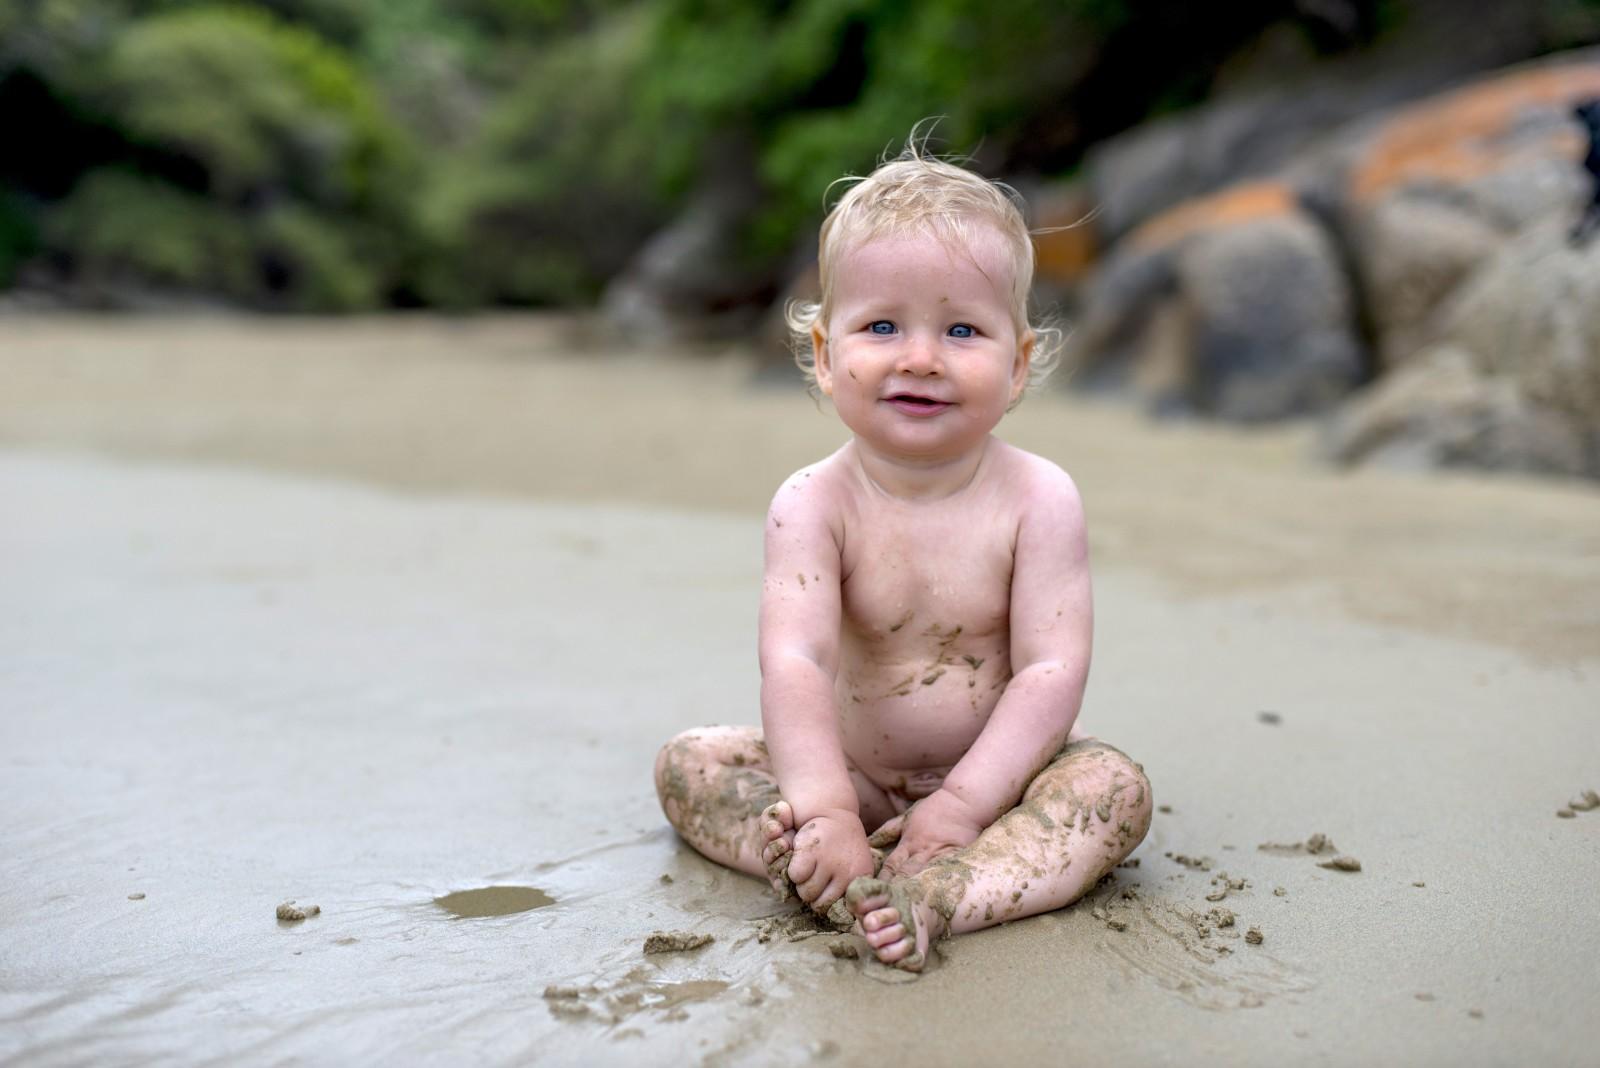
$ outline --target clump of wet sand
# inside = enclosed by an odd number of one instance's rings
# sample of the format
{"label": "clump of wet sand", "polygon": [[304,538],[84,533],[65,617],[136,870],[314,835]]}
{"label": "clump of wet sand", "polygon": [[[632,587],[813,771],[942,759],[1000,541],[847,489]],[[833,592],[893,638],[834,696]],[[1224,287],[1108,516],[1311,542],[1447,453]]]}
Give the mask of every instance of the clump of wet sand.
{"label": "clump of wet sand", "polygon": [[673,931],[669,932],[657,931],[650,934],[644,942],[643,951],[646,955],[696,950],[714,941],[714,936],[710,934],[684,931]]}
{"label": "clump of wet sand", "polygon": [[293,898],[278,905],[276,909],[276,917],[279,922],[294,923],[303,921],[310,917],[320,914],[320,906],[314,905],[298,906]]}
{"label": "clump of wet sand", "polygon": [[1560,818],[1569,819],[1574,818],[1578,812],[1585,812],[1600,808],[1600,794],[1592,789],[1587,789],[1568,802],[1567,806],[1557,810],[1556,815]]}
{"label": "clump of wet sand", "polygon": [[1325,833],[1317,832],[1309,836],[1306,840],[1289,843],[1267,842],[1258,844],[1258,851],[1279,855],[1293,855],[1303,853],[1315,856],[1332,853],[1332,857],[1318,863],[1319,867],[1342,872],[1360,872],[1362,868],[1360,861],[1355,857],[1341,853],[1331,839]]}
{"label": "clump of wet sand", "polygon": [[757,920],[757,940],[761,945],[777,940],[795,942],[822,935],[835,935],[853,928],[855,919],[842,899],[834,903],[824,916],[805,908],[779,916],[765,917]]}

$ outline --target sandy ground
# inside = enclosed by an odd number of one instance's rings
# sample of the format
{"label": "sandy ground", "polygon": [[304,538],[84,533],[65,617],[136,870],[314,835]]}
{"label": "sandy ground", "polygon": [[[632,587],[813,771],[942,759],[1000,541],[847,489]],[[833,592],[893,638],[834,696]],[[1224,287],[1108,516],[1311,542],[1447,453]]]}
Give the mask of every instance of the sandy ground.
{"label": "sandy ground", "polygon": [[[45,1064],[169,1061],[627,1064],[976,1064],[1114,1057],[1133,1064],[1598,1063],[1600,809],[1560,820],[1555,811],[1600,776],[1600,491],[1567,483],[1330,473],[1305,461],[1309,433],[1150,425],[1116,408],[1046,394],[1023,405],[1003,433],[1072,469],[1088,500],[1096,565],[1097,655],[1083,722],[1145,763],[1163,811],[1132,866],[1078,907],[951,942],[940,966],[914,984],[830,951],[847,937],[790,939],[764,886],[714,868],[677,843],[656,812],[647,767],[659,742],[686,725],[757,720],[753,625],[763,502],[784,474],[841,441],[838,425],[790,387],[755,386],[739,353],[670,358],[587,351],[581,325],[554,319],[311,321],[8,319],[0,327],[0,899],[0,1059]],[[513,915],[459,917],[435,899],[486,886],[536,887]],[[1316,832],[1362,862],[1359,874],[1325,870],[1319,856],[1258,850]],[[644,939],[658,929],[714,934],[701,950],[644,956]],[[288,898],[322,908],[304,923],[279,923],[273,909]]]}

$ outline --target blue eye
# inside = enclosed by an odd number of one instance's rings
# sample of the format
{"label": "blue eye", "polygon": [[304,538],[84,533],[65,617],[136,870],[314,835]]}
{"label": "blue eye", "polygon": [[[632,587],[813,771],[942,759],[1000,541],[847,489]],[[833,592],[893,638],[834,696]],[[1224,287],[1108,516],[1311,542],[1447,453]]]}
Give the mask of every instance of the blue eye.
{"label": "blue eye", "polygon": [[949,330],[949,335],[959,339],[967,339],[975,336],[975,331],[972,326],[965,324],[955,324]]}
{"label": "blue eye", "polygon": [[886,336],[895,333],[895,327],[892,322],[885,320],[877,320],[868,325],[871,333]]}

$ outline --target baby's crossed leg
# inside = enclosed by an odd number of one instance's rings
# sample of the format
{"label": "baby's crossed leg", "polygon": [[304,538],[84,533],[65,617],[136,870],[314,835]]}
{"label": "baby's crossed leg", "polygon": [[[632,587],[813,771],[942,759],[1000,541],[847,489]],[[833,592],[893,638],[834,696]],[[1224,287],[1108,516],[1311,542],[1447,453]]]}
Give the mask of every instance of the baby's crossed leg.
{"label": "baby's crossed leg", "polygon": [[764,826],[772,821],[767,816],[780,799],[767,748],[758,729],[746,727],[712,726],[685,731],[668,742],[659,753],[655,765],[655,783],[664,814],[680,836],[705,857],[735,870],[767,879],[784,895],[790,889],[780,872],[770,872],[762,854],[774,836],[793,842],[793,826],[777,835],[768,834]]}
{"label": "baby's crossed leg", "polygon": [[[761,731],[755,727],[715,726],[688,730],[670,740],[657,757],[654,780],[666,819],[689,844],[707,858],[736,870],[767,879],[783,898],[805,886],[814,906],[822,910],[834,902],[817,898],[816,887],[806,886],[812,868],[804,857],[803,844],[791,879],[790,864],[796,857],[796,828],[789,805],[781,799]],[[897,814],[893,801],[852,766],[850,770],[866,827],[874,827]]]}
{"label": "baby's crossed leg", "polygon": [[1150,787],[1141,767],[1119,751],[1093,737],[1072,741],[1028,786],[1019,805],[991,825],[970,846],[939,859],[915,875],[896,880],[856,879],[846,898],[878,960],[909,970],[921,970],[930,945],[938,939],[1057,909],[1076,901],[1130,853],[1148,832],[1152,811]]}
{"label": "baby's crossed leg", "polygon": [[[899,880],[859,879],[849,887],[848,904],[876,957],[885,963],[915,971],[923,966],[929,946],[938,939],[1057,909],[1075,901],[1135,849],[1148,831],[1154,804],[1143,769],[1119,751],[1092,737],[1072,740],[1026,789],[1020,804],[987,828],[971,846],[938,860],[919,873]],[[787,871],[794,853],[795,829],[787,804],[781,800],[760,730],[749,727],[706,727],[683,732],[661,749],[654,773],[664,813],[680,835],[702,855],[725,866],[768,880],[785,897],[794,888]],[[869,783],[857,782],[864,823],[877,825],[884,793]],[[893,844],[879,833],[868,841],[885,849]]]}

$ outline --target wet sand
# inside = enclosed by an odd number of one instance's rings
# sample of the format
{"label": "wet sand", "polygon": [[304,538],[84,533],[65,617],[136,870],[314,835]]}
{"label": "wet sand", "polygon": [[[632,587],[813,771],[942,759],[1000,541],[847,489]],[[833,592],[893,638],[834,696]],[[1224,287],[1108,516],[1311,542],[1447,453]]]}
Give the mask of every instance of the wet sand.
{"label": "wet sand", "polygon": [[[677,842],[657,814],[647,768],[662,739],[698,722],[755,722],[754,612],[764,500],[784,474],[842,440],[836,424],[791,388],[755,387],[740,353],[673,359],[586,351],[575,323],[511,319],[312,322],[12,319],[0,324],[0,706],[0,805],[0,1056],[35,1063],[232,1060],[602,1063],[995,1063],[1090,1054],[1148,1063],[1582,1063],[1593,1056],[1600,810],[1555,815],[1600,777],[1600,491],[1570,483],[1329,473],[1305,462],[1306,428],[1249,434],[1196,426],[1153,427],[1117,408],[1049,395],[1028,400],[1004,434],[1065,464],[1085,489],[1096,561],[1097,651],[1083,722],[1145,763],[1163,811],[1132,866],[1075,908],[951,942],[939,967],[909,985],[837,949],[848,939],[796,930],[761,884],[711,867]],[[1256,848],[1317,833],[1360,862],[1359,873],[1318,867],[1334,854]],[[655,931],[714,935],[694,950],[644,954]],[[486,887],[536,889],[475,896],[465,916],[437,899]],[[322,909],[299,923],[275,919],[288,899]]]}

